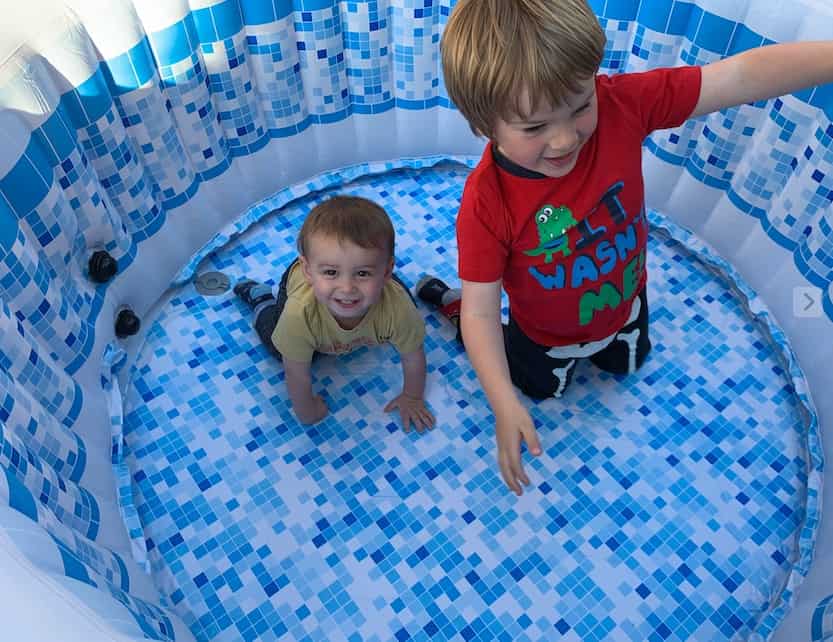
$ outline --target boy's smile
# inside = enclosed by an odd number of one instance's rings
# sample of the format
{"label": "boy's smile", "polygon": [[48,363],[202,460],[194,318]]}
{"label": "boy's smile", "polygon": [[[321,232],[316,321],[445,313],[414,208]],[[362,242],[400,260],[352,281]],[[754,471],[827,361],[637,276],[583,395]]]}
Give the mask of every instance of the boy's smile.
{"label": "boy's smile", "polygon": [[500,152],[510,160],[524,168],[554,178],[566,176],[575,166],[580,150],[596,129],[598,117],[594,77],[580,82],[580,90],[576,93],[568,95],[564,103],[555,108],[546,104],[540,105],[533,111],[525,90],[522,96],[521,103],[529,116],[516,116],[508,121],[498,118],[495,127],[495,141]]}
{"label": "boy's smile", "polygon": [[393,260],[386,251],[378,248],[364,248],[346,240],[340,241],[334,237],[317,234],[310,237],[306,256],[300,258],[304,276],[312,287],[315,298],[327,308],[341,327],[348,330],[358,326],[369,308],[379,301],[384,285],[392,274]]}

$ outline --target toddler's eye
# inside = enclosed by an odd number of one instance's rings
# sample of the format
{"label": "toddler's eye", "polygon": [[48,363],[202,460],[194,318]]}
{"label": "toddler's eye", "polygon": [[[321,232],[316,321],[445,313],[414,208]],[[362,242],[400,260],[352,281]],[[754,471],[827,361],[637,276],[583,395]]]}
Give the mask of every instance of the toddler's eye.
{"label": "toddler's eye", "polygon": [[536,124],[538,125],[534,125],[524,128],[523,132],[527,133],[534,133],[539,131],[543,129],[544,125],[545,124]]}
{"label": "toddler's eye", "polygon": [[372,274],[372,273],[366,270],[361,270],[356,274],[361,278],[368,278],[373,275]]}
{"label": "toddler's eye", "polygon": [[332,269],[327,269],[323,271],[324,276],[332,278],[335,277],[337,274],[336,270]]}

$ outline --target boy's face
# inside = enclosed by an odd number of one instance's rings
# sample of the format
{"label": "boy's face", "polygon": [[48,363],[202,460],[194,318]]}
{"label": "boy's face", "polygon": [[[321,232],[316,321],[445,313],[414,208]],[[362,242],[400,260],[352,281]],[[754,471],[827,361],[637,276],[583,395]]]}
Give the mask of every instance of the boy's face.
{"label": "boy's face", "polygon": [[567,175],[575,166],[580,150],[596,129],[598,116],[594,77],[580,83],[581,87],[578,92],[567,96],[564,103],[554,108],[549,103],[531,107],[525,90],[521,97],[521,105],[529,117],[514,117],[507,121],[498,118],[495,128],[495,140],[501,153],[510,160],[526,169],[551,177],[559,178]]}
{"label": "boy's face", "polygon": [[315,298],[327,308],[342,328],[353,329],[360,323],[369,308],[379,301],[383,287],[392,274],[393,260],[386,250],[361,247],[349,241],[340,241],[334,237],[317,234],[308,238],[306,256],[300,257],[304,276],[312,288]]}

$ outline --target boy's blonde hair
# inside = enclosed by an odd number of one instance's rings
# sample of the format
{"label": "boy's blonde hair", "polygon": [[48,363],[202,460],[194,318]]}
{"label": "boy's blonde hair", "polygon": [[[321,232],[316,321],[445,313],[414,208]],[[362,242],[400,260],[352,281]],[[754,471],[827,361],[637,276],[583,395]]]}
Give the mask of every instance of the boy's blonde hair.
{"label": "boy's blonde hair", "polygon": [[387,251],[389,259],[394,256],[395,234],[390,218],[384,209],[373,201],[360,197],[339,195],[322,202],[312,209],[305,219],[297,240],[297,247],[300,254],[305,257],[309,248],[309,240],[314,234],[334,237],[340,242],[349,241],[363,248],[374,248]]}
{"label": "boy's blonde hair", "polygon": [[[507,120],[514,116],[525,117],[545,99],[553,107],[560,107],[567,95],[580,90],[579,82],[593,77],[601,64],[606,38],[597,18],[585,0],[458,0],[450,16],[441,41],[442,66],[449,97],[467,120],[474,132],[492,138],[497,116]],[[529,105],[521,105],[522,90],[528,91]]]}

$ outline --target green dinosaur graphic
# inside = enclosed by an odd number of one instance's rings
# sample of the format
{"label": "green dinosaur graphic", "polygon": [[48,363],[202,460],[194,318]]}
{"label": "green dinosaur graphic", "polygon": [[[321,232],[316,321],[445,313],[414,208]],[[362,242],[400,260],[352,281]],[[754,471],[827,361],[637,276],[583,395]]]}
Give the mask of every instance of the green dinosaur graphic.
{"label": "green dinosaur graphic", "polygon": [[545,263],[551,263],[553,259],[553,254],[560,251],[564,257],[570,256],[571,252],[566,232],[577,223],[571,211],[565,206],[554,207],[550,205],[545,205],[535,213],[535,218],[539,236],[539,247],[523,252],[529,256],[545,255]]}

